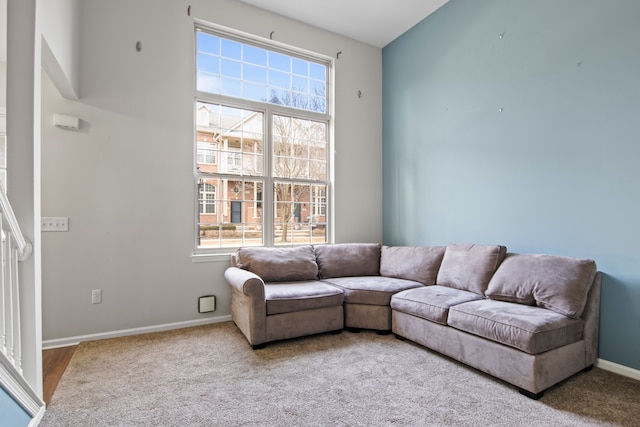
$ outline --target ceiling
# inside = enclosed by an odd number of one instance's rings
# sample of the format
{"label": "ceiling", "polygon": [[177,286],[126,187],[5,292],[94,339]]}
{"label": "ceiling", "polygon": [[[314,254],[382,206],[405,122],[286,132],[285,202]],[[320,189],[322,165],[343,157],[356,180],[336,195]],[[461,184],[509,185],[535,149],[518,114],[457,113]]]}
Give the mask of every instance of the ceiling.
{"label": "ceiling", "polygon": [[382,48],[405,32],[446,3],[449,0],[267,0],[239,0],[245,3],[333,32],[337,33],[374,46]]}
{"label": "ceiling", "polygon": [[[337,33],[374,46],[382,48],[449,1],[447,0],[268,0],[240,0],[243,2],[329,31]],[[6,62],[6,0],[0,0],[0,62]]]}

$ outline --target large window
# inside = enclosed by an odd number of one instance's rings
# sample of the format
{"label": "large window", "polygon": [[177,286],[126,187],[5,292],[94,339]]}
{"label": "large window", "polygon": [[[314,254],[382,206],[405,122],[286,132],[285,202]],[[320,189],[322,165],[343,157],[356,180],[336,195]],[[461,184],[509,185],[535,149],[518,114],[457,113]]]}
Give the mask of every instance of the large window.
{"label": "large window", "polygon": [[330,225],[328,204],[330,187],[329,136],[330,117],[328,109],[330,62],[323,59],[205,28],[197,28],[197,83],[195,99],[196,129],[195,154],[195,174],[198,198],[197,231],[197,246],[200,251],[254,245],[277,246],[328,242]]}

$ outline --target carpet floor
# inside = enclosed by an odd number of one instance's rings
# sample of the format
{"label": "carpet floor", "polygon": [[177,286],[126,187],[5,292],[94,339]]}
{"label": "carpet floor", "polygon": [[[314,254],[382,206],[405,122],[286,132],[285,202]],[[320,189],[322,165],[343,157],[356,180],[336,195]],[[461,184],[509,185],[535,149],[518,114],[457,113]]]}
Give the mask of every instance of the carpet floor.
{"label": "carpet floor", "polygon": [[523,396],[512,386],[410,342],[397,340],[393,335],[380,336],[372,332],[327,334],[268,344],[264,349],[253,351],[234,324],[228,322],[192,328],[83,343],[78,347],[57,389],[40,426],[389,426],[640,426],[640,382],[596,368],[587,373],[581,373],[548,390],[542,399],[535,401]]}

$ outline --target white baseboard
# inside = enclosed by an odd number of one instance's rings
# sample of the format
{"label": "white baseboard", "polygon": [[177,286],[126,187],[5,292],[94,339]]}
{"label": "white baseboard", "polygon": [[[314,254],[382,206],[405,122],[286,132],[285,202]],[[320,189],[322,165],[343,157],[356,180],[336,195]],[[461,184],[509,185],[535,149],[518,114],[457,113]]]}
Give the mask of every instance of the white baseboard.
{"label": "white baseboard", "polygon": [[38,413],[32,418],[30,423],[29,423],[28,427],[37,427],[42,419],[46,411],[46,406],[42,405]]}
{"label": "white baseboard", "polygon": [[224,315],[226,316],[211,317],[204,319],[172,323],[136,328],[112,331],[108,332],[70,337],[43,341],[42,346],[43,350],[46,350],[76,345],[82,342],[135,335],[171,330],[223,322],[232,320],[230,315]]}
{"label": "white baseboard", "polygon": [[640,380],[640,371],[629,367],[605,360],[601,359],[597,359],[595,366],[608,371],[638,380]]}
{"label": "white baseboard", "polygon": [[4,354],[0,353],[0,386],[10,397],[15,402],[32,418],[37,417],[39,413],[43,411],[45,404],[21,373],[14,367],[12,362],[8,360]]}

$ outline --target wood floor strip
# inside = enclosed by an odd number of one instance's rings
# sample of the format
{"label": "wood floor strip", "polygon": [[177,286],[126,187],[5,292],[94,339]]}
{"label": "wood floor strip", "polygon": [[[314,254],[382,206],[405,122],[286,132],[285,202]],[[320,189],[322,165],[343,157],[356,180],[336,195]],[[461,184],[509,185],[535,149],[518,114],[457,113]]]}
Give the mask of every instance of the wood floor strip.
{"label": "wood floor strip", "polygon": [[71,359],[78,346],[74,344],[74,346],[65,347],[48,350],[43,350],[43,398],[47,406],[49,405],[53,396],[55,390]]}

